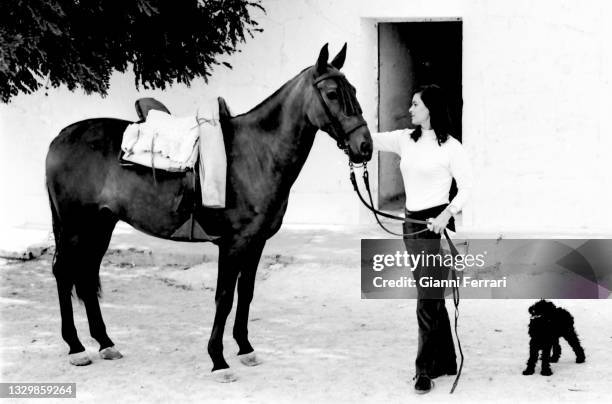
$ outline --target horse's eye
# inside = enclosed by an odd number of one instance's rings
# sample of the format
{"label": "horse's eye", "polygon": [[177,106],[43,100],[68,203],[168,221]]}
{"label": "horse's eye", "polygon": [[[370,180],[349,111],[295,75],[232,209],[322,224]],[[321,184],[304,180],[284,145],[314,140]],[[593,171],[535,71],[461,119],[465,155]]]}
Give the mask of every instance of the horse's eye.
{"label": "horse's eye", "polygon": [[327,98],[331,100],[334,100],[338,99],[338,95],[336,91],[331,91],[327,93]]}

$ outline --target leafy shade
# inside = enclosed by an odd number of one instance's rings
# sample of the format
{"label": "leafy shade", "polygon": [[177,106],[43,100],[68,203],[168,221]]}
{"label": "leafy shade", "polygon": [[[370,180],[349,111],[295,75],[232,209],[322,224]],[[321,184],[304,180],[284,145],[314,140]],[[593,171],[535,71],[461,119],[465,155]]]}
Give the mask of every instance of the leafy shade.
{"label": "leafy shade", "polygon": [[[106,95],[112,71],[125,72],[129,66],[133,66],[136,87],[164,89],[175,82],[188,84],[196,77],[208,78],[212,67],[219,64],[218,56],[235,53],[238,43],[245,41],[245,33],[253,38],[253,33],[262,31],[248,13],[254,8],[264,11],[258,0],[114,0],[1,0],[0,5],[0,101],[7,102],[19,92],[28,94],[42,87],[66,85],[71,92],[80,86],[87,94],[94,93]],[[228,63],[221,63],[231,68]]]}

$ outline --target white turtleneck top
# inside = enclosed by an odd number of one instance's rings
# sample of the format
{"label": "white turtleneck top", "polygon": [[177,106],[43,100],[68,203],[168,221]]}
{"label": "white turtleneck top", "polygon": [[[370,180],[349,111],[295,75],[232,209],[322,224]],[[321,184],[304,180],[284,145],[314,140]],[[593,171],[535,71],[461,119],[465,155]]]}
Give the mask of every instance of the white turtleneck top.
{"label": "white turtleneck top", "polygon": [[461,143],[451,136],[442,145],[438,145],[434,130],[422,130],[422,136],[415,142],[411,137],[412,129],[402,129],[396,131],[377,133],[372,133],[374,150],[393,152],[400,156],[400,170],[402,175],[406,197],[406,208],[410,211],[417,211],[448,203],[450,186],[453,178],[457,181],[458,193],[450,204],[455,207],[458,211],[462,210],[470,194],[472,186],[472,174],[471,165],[465,150]]}

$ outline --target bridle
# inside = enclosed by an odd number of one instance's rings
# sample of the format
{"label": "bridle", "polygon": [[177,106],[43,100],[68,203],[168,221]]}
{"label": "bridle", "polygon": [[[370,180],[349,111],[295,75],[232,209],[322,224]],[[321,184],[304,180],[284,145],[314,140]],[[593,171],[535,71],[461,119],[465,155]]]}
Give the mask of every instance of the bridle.
{"label": "bridle", "polygon": [[[347,131],[344,130],[340,122],[331,112],[328,105],[322,95],[318,83],[328,79],[337,78],[346,80],[345,76],[339,71],[333,71],[314,78],[313,85],[316,94],[329,120],[334,132],[338,147],[344,151],[348,156],[348,148],[347,141],[350,134],[362,127],[368,125],[361,116],[357,123]],[[426,221],[410,219],[392,215],[376,210],[374,206],[369,184],[369,175],[366,162],[362,163],[363,171],[363,178],[368,194],[370,200],[370,204],[367,203],[359,191],[356,180],[354,170],[354,165],[349,156],[350,179],[355,191],[364,205],[373,212],[378,223],[384,230],[393,235],[403,236],[416,234],[424,232],[428,230],[427,228],[410,234],[401,234],[390,231],[379,220],[378,215],[397,220],[405,221],[420,224],[427,224]],[[341,136],[342,132],[345,135]]]}
{"label": "bridle", "polygon": [[356,124],[345,131],[338,118],[331,113],[328,105],[322,95],[321,90],[318,86],[318,83],[328,79],[342,79],[346,80],[345,75],[338,71],[333,71],[314,78],[313,83],[314,91],[318,98],[329,121],[334,133],[334,139],[336,140],[338,148],[339,148],[348,154],[348,140],[350,135],[358,129],[367,125],[364,119],[359,115]]}

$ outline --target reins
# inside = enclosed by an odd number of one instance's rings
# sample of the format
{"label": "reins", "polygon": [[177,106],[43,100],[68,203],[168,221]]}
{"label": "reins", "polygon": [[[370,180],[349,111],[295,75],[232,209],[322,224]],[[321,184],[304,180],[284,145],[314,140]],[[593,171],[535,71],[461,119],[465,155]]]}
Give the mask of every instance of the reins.
{"label": "reins", "polygon": [[[411,233],[400,233],[392,232],[383,225],[378,216],[381,216],[400,221],[419,224],[428,224],[427,221],[413,219],[394,215],[375,209],[369,183],[369,174],[367,168],[367,163],[364,162],[361,166],[363,169],[363,181],[369,198],[370,204],[368,204],[361,194],[358,187],[354,170],[355,166],[349,159],[350,180],[356,193],[363,204],[371,211],[372,211],[377,222],[382,229],[391,234],[398,236],[409,236],[428,231],[428,228]],[[454,393],[461,375],[464,362],[464,357],[458,333],[459,304],[460,300],[459,289],[457,285],[458,279],[455,269],[451,269],[451,274],[455,281],[452,288],[453,302],[455,307],[454,324],[454,329],[461,360],[457,374],[449,394]],[[459,255],[458,251],[448,234],[445,228],[443,233],[447,241],[453,257]]]}

